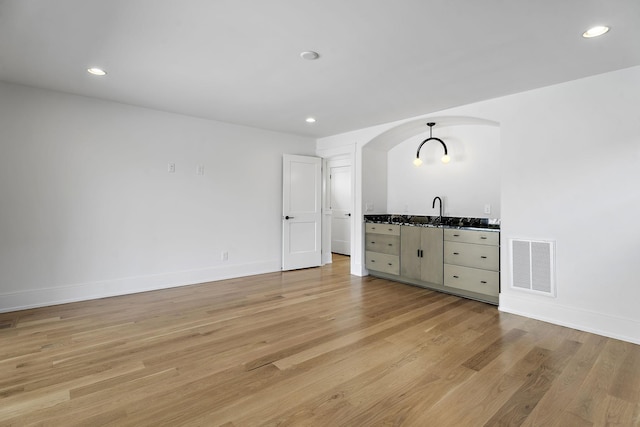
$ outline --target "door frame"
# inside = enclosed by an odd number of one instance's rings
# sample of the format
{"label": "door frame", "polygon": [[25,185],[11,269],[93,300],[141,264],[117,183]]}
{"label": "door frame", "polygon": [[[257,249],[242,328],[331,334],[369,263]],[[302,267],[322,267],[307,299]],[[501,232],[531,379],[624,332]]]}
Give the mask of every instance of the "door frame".
{"label": "door frame", "polygon": [[323,177],[322,200],[322,263],[325,264],[332,263],[331,240],[331,227],[332,213],[330,207],[330,167],[338,163],[342,166],[350,166],[351,174],[351,191],[350,210],[352,214],[350,218],[350,246],[351,260],[352,266],[354,261],[355,247],[355,223],[356,217],[355,212],[355,170],[354,153],[340,154],[323,157]]}

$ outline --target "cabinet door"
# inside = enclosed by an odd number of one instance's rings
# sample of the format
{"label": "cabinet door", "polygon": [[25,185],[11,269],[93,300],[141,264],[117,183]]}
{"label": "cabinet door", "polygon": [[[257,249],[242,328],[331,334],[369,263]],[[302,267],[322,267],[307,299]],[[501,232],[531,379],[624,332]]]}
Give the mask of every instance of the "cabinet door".
{"label": "cabinet door", "polygon": [[421,279],[421,260],[420,256],[421,242],[421,227],[401,226],[401,237],[400,274],[405,277],[415,279]]}
{"label": "cabinet door", "polygon": [[443,229],[439,228],[421,228],[421,247],[423,256],[421,260],[421,274],[420,279],[424,281],[442,285],[443,283]]}

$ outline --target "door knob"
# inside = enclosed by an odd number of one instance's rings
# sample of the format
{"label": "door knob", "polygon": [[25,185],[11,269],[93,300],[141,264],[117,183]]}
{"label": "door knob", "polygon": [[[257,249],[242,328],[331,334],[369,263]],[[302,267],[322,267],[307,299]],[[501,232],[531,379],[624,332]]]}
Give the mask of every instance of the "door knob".
{"label": "door knob", "polygon": [[351,213],[348,213],[344,215],[350,217],[351,215]]}
{"label": "door knob", "polygon": [[292,216],[287,216],[289,215],[285,216],[285,218],[286,220],[293,219],[295,218]]}

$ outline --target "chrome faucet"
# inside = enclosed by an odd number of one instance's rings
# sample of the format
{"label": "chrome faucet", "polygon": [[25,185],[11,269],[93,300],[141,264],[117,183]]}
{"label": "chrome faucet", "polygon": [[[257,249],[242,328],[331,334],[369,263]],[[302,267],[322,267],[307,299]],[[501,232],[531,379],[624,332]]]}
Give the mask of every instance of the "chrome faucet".
{"label": "chrome faucet", "polygon": [[432,203],[432,208],[435,208],[436,200],[440,201],[439,202],[439,214],[437,223],[440,224],[442,221],[442,214],[443,206],[441,197],[435,196]]}

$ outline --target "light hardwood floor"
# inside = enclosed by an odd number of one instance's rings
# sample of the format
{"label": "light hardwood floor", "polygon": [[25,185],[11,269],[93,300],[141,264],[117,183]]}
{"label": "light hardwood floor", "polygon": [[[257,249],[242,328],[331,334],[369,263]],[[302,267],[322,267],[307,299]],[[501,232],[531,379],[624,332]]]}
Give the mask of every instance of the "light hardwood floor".
{"label": "light hardwood floor", "polygon": [[640,346],[500,312],[490,305],[370,277],[361,278],[348,275],[348,258],[336,256],[334,264],[320,268],[272,274],[10,313],[0,315],[0,425],[229,426],[380,426],[462,426],[507,425],[542,426],[640,425]]}

